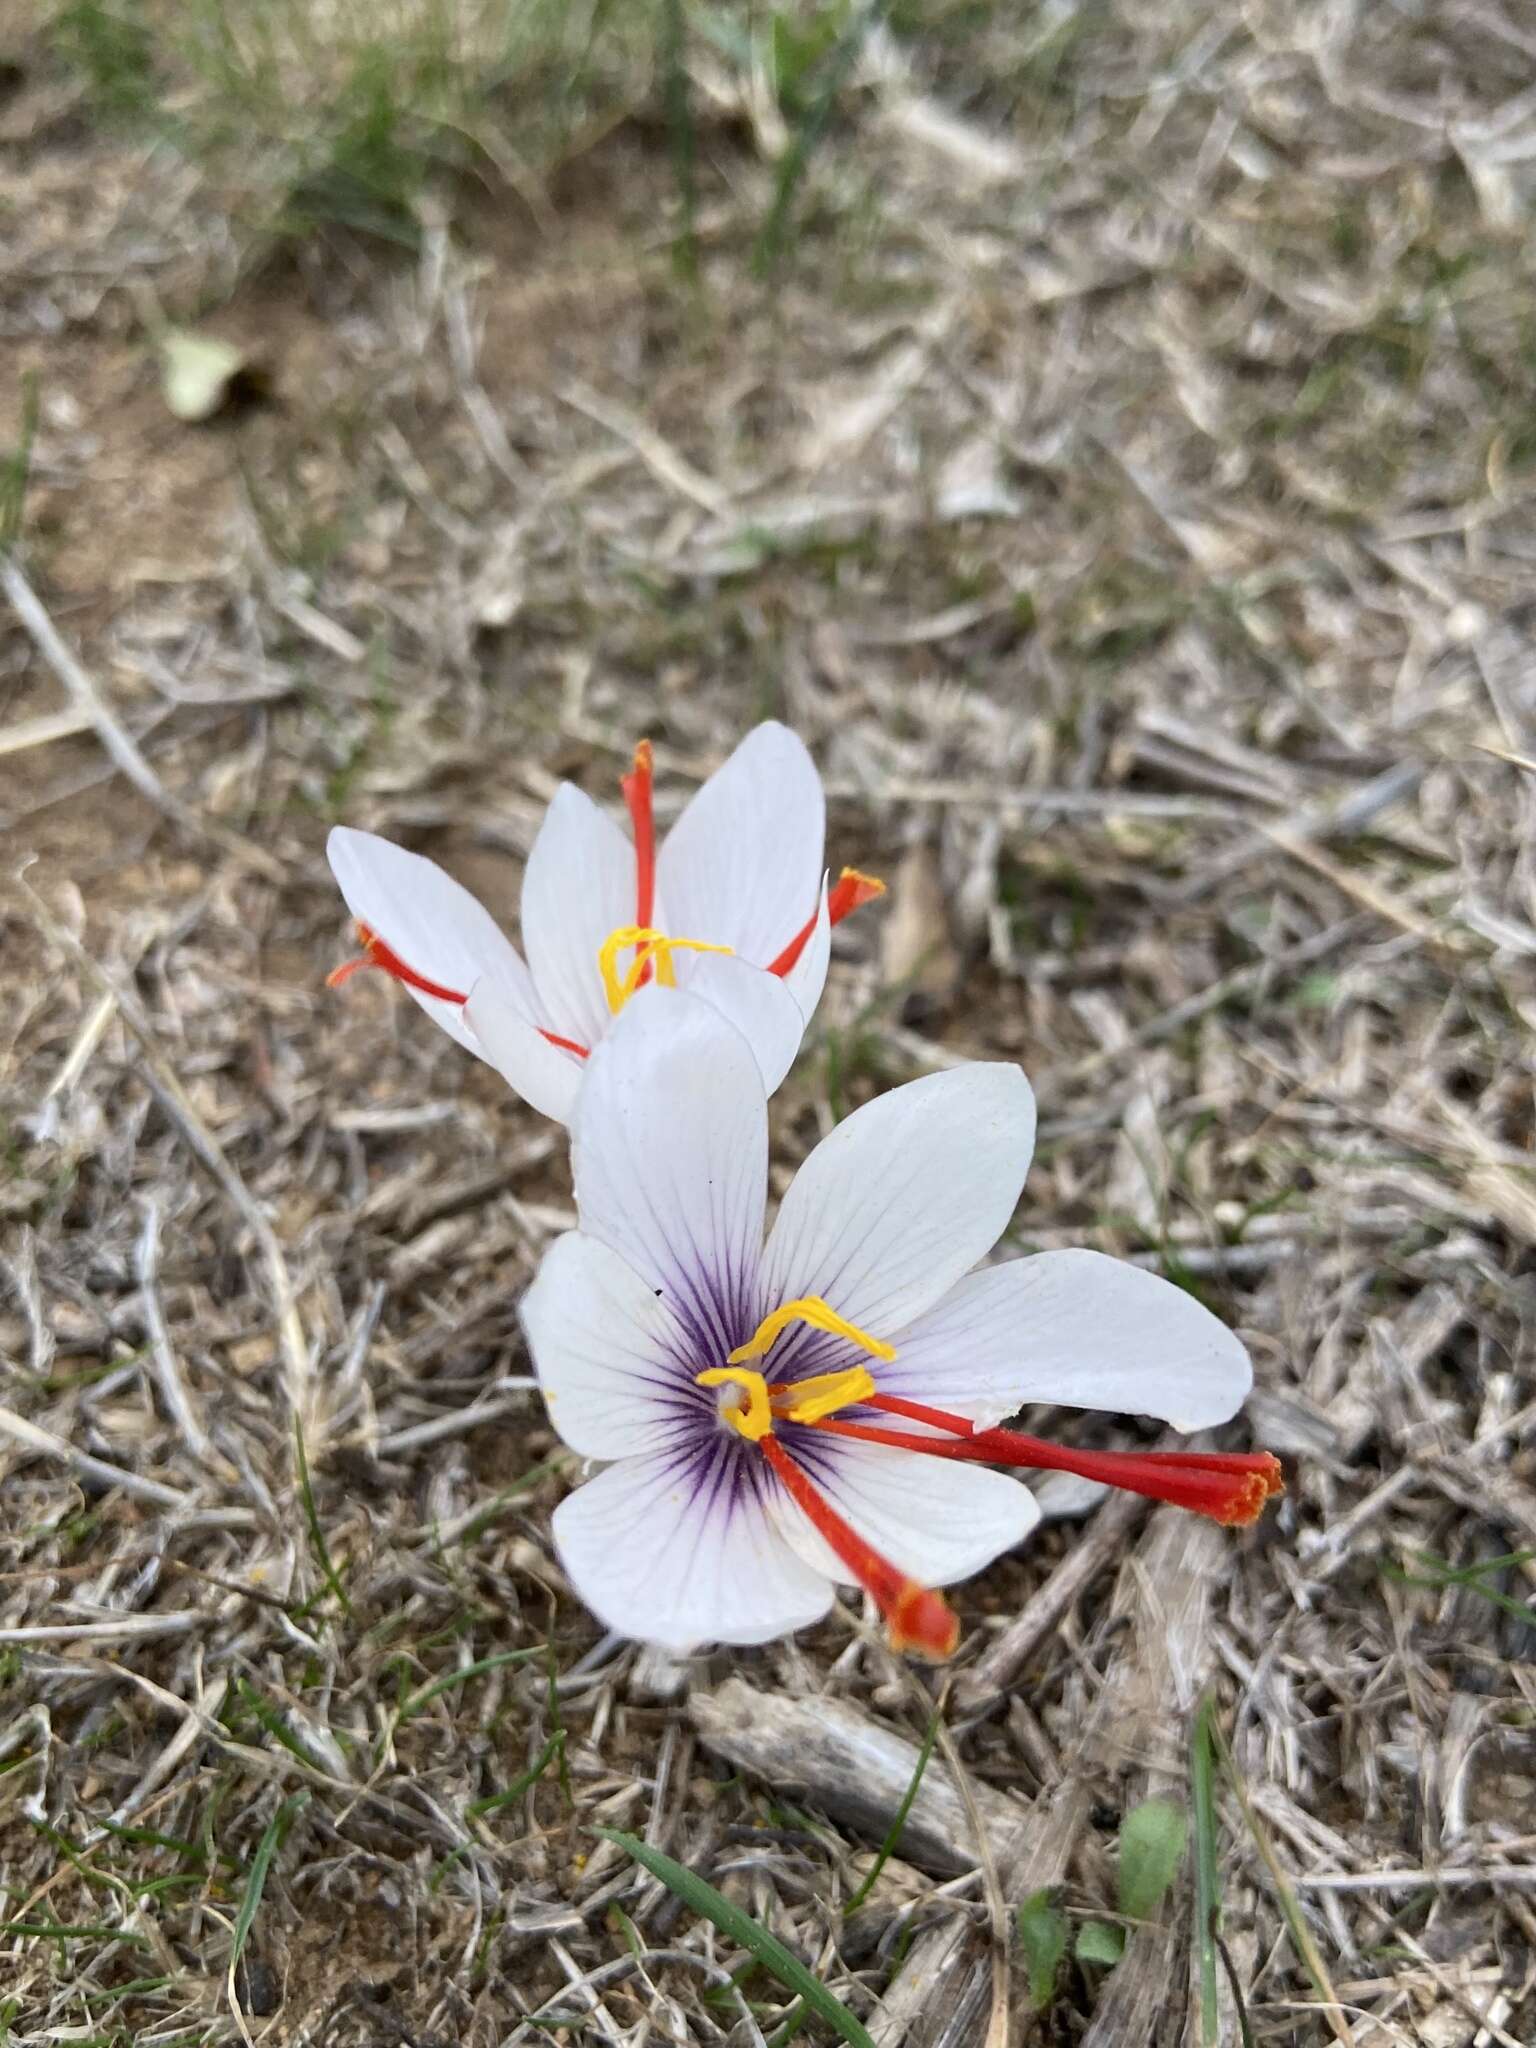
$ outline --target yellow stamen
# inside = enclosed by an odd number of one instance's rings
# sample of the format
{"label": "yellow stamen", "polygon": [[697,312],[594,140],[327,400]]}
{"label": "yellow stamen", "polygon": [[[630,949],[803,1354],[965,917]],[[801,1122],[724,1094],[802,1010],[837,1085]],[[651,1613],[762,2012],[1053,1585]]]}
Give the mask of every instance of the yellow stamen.
{"label": "yellow stamen", "polygon": [[822,1420],[839,1409],[868,1399],[877,1390],[873,1378],[864,1367],[849,1368],[770,1389],[763,1375],[750,1368],[730,1366],[708,1370],[696,1376],[696,1384],[708,1387],[736,1385],[745,1391],[745,1402],[724,1411],[726,1418],[747,1440],[756,1442],[772,1432],[775,1418],[807,1425]]}
{"label": "yellow stamen", "polygon": [[802,1297],[784,1304],[764,1318],[751,1339],[727,1355],[730,1363],[740,1363],[766,1354],[783,1330],[795,1321],[802,1321],[821,1331],[847,1339],[872,1356],[883,1361],[893,1360],[897,1355],[894,1347],[870,1335],[838,1314],[821,1297]]}
{"label": "yellow stamen", "polygon": [[708,1370],[696,1376],[696,1383],[708,1388],[732,1383],[743,1388],[746,1394],[745,1403],[725,1411],[726,1418],[748,1441],[757,1442],[772,1432],[773,1420],[766,1382],[761,1374],[749,1369],[726,1367]]}
{"label": "yellow stamen", "polygon": [[773,1397],[781,1403],[779,1411],[787,1421],[810,1424],[819,1421],[835,1413],[838,1409],[865,1401],[876,1392],[876,1382],[864,1367],[854,1367],[811,1377],[775,1391]]}
{"label": "yellow stamen", "polygon": [[[599,947],[598,964],[610,1013],[617,1014],[640,986],[648,964],[654,967],[656,980],[661,986],[675,987],[675,975],[671,955],[676,950],[729,955],[735,950],[729,946],[673,937],[650,926],[632,925],[615,928]],[[633,947],[636,956],[622,977],[618,969],[618,954]]]}

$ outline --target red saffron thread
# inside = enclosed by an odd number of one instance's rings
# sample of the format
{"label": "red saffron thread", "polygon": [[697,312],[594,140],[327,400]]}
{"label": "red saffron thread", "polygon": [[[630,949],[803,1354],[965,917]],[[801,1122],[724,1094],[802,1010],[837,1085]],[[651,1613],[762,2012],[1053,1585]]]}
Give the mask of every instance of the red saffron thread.
{"label": "red saffron thread", "polygon": [[[885,883],[853,869],[844,869],[838,881],[827,894],[829,923],[835,926],[857,909],[885,894]],[[771,973],[782,977],[794,967],[815,929],[819,912],[813,912],[809,920],[766,969]]]}
{"label": "red saffron thread", "polygon": [[788,1492],[856,1580],[872,1595],[887,1623],[891,1647],[897,1651],[913,1651],[939,1661],[953,1654],[959,1639],[959,1621],[943,1595],[907,1577],[860,1536],[829,1503],[772,1433],[760,1438],[759,1446]]}

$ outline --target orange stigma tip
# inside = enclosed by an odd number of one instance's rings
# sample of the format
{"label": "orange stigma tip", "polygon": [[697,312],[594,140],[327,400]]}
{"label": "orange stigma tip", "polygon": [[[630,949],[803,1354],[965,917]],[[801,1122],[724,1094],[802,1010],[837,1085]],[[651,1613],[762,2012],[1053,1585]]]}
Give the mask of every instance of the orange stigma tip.
{"label": "orange stigma tip", "polygon": [[960,1631],[958,1618],[943,1595],[909,1580],[889,1608],[887,1616],[889,1646],[897,1653],[912,1653],[936,1662],[943,1662],[953,1655],[958,1645]]}
{"label": "orange stigma tip", "polygon": [[[844,868],[836,884],[827,893],[828,924],[835,926],[859,908],[885,894],[885,884],[878,879],[853,869]],[[798,933],[769,964],[766,971],[778,976],[786,975],[796,964],[816,928],[819,911],[813,913]]]}
{"label": "orange stigma tip", "polygon": [[1270,1453],[1256,1454],[1254,1469],[1242,1477],[1223,1509],[1213,1517],[1223,1527],[1249,1527],[1258,1521],[1270,1499],[1285,1494],[1285,1482],[1279,1460]]}
{"label": "orange stigma tip", "polygon": [[830,923],[836,924],[854,911],[886,894],[886,884],[880,879],[851,868],[845,868],[841,872],[838,882],[829,893],[828,903]]}

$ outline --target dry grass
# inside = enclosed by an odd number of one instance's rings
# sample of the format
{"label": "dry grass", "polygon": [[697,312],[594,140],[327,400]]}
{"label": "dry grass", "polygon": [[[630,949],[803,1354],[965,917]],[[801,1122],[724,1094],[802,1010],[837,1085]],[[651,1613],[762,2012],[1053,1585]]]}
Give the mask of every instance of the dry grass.
{"label": "dry grass", "polygon": [[[355,2044],[774,2041],[785,1999],[761,1973],[722,1989],[741,1957],[591,1830],[636,1830],[745,1904],[894,2048],[1024,2040],[1200,2041],[1192,1889],[1110,1977],[1070,1968],[1042,2019],[987,1949],[1002,1909],[1053,1883],[1073,1914],[1110,1905],[1114,1823],[1147,1790],[1187,1797],[1191,1713],[1210,1686],[1247,1804],[1218,1786],[1224,1935],[1257,2039],[1477,2048],[1536,2035],[1532,1378],[1533,520],[1531,25],[1516,3],[1064,5],[903,10],[868,40],[809,164],[774,284],[753,272],[793,114],[704,12],[689,13],[699,279],[677,279],[677,168],[647,75],[523,190],[460,164],[407,195],[414,251],[322,226],[274,244],[230,170],[96,120],[79,71],[18,29],[1,100],[5,352],[39,395],[20,567],[86,684],[30,619],[0,624],[0,785],[4,894],[0,1531],[0,2041]],[[676,1668],[597,1633],[552,1561],[547,1514],[570,1475],[532,1393],[515,1303],[570,1198],[560,1138],[381,985],[321,986],[346,936],[320,848],[336,817],[402,836],[505,905],[557,777],[607,794],[637,735],[651,733],[670,804],[765,712],[807,735],[833,791],[834,855],[898,877],[889,911],[847,931],[813,1041],[775,1107],[782,1170],[847,1106],[940,1060],[1018,1057],[1037,1083],[1044,1126],[1017,1244],[1093,1243],[1170,1271],[1245,1331],[1261,1384],[1244,1429],[1288,1458],[1290,1495],[1250,1539],[1063,1494],[1043,1536],[960,1593],[967,1634],[947,1711],[951,1782],[855,1916],[841,1914],[898,1799],[929,1699],[850,1612],[801,1640]],[[142,326],[146,297],[261,354],[270,401],[198,430],[164,412]],[[886,1757],[856,1797],[830,1746],[836,1730]]]}

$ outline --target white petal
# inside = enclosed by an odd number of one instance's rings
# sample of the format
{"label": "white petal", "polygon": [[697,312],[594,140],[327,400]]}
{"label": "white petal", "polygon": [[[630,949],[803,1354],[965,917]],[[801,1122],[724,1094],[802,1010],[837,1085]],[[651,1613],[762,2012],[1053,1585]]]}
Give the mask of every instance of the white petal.
{"label": "white petal", "polygon": [[828,909],[828,891],[824,877],[815,927],[795,964],[782,979],[797,1003],[807,1026],[814,1015],[824,989],[830,961],[831,928]]}
{"label": "white petal", "polygon": [[650,985],[637,992],[591,1057],[572,1123],[572,1169],[582,1229],[613,1247],[672,1308],[697,1344],[699,1370],[716,1364],[754,1328],[768,1163],[765,1087],[749,1044],[713,1007],[684,992]]}
{"label": "white petal", "polygon": [[[986,1467],[930,1457],[885,1446],[860,1443],[791,1429],[785,1432],[786,1446],[845,1520],[903,1573],[927,1585],[944,1585],[968,1577],[1023,1541],[1039,1521],[1039,1509],[1030,1491],[1017,1480]],[[775,1500],[775,1517],[802,1558],[844,1584],[851,1576],[799,1508],[781,1490]]]}
{"label": "white petal", "polygon": [[819,774],[802,741],[783,724],[761,724],[745,737],[722,767],[701,786],[667,834],[658,855],[658,886],[672,934],[729,945],[750,963],[767,967],[812,916],[823,871],[825,807]]}
{"label": "white petal", "polygon": [[679,1362],[680,1336],[675,1319],[649,1286],[614,1250],[574,1230],[558,1238],[545,1254],[534,1281],[521,1303],[521,1315],[550,1417],[563,1440],[584,1456],[611,1460],[661,1448],[714,1412],[715,1398],[696,1386],[692,1373]]}
{"label": "white petal", "polygon": [[583,1061],[549,1042],[519,1003],[518,994],[496,975],[475,982],[463,1013],[472,1045],[533,1108],[561,1123],[568,1123],[583,1079]]}
{"label": "white petal", "polygon": [[[522,937],[545,1017],[551,1028],[591,1048],[611,1022],[598,964],[600,946],[616,928],[636,924],[637,874],[634,850],[616,823],[576,786],[562,783],[551,802],[527,861],[521,901]],[[625,952],[618,962],[621,973],[630,966],[634,955]]]}
{"label": "white petal", "polygon": [[759,1643],[819,1621],[831,1604],[832,1586],[794,1554],[766,1512],[760,1460],[748,1461],[721,1436],[718,1449],[688,1458],[665,1453],[622,1459],[567,1497],[554,1512],[552,1527],[559,1559],[581,1597],[607,1628],[678,1651],[708,1642]]}
{"label": "white petal", "polygon": [[800,1047],[806,1021],[800,1007],[783,980],[736,957],[679,954],[675,956],[678,987],[707,1002],[731,1022],[748,1041],[756,1058],[766,1093],[771,1095],[789,1070]]}
{"label": "white petal", "polygon": [[1191,1295],[1155,1275],[1091,1250],[1071,1249],[1016,1259],[971,1275],[896,1340],[898,1358],[880,1369],[881,1391],[906,1395],[990,1426],[1034,1402],[1155,1416],[1189,1432],[1228,1420],[1241,1406],[1253,1382],[1250,1360],[1238,1338]]}
{"label": "white petal", "polygon": [[[764,1254],[763,1307],[818,1294],[842,1315],[877,1337],[891,1339],[940,1297],[991,1248],[1014,1212],[1029,1164],[1035,1123],[1033,1095],[1019,1067],[1006,1064],[974,1064],[917,1080],[880,1096],[837,1125],[801,1168],[782,1203]],[[789,1339],[774,1364],[787,1363]]]}
{"label": "white petal", "polygon": [[[403,963],[428,980],[466,994],[482,976],[494,973],[531,1005],[532,984],[522,959],[489,912],[437,864],[376,835],[344,827],[334,827],[327,838],[327,858],[352,916],[378,934]],[[461,1006],[411,990],[419,1005],[470,1051],[480,1050],[463,1022]]]}

